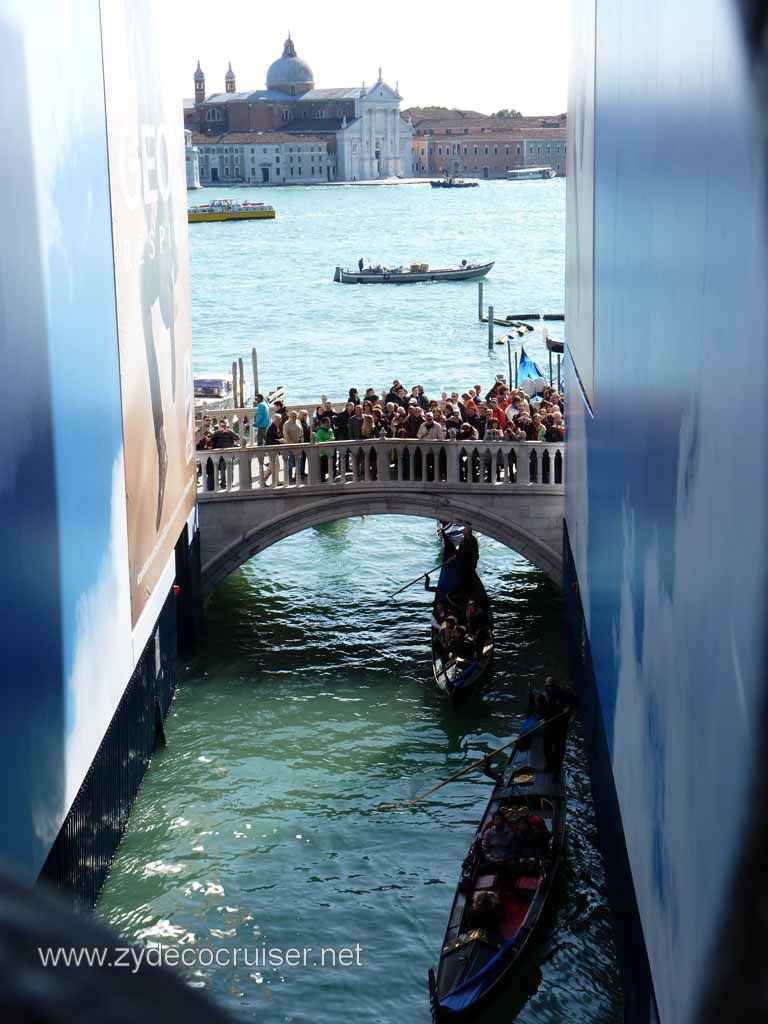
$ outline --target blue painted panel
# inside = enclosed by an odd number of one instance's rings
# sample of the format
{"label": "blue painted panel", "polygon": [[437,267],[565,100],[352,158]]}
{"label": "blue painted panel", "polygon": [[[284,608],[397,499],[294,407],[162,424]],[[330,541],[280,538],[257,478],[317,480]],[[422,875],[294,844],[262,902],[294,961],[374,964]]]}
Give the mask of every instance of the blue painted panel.
{"label": "blue painted panel", "polygon": [[3,514],[14,513],[2,538],[4,552],[14,551],[16,580],[6,592],[4,658],[13,712],[3,720],[2,762],[5,774],[18,778],[18,786],[0,798],[2,819],[13,823],[0,842],[0,855],[30,877],[37,873],[90,764],[131,673],[125,491],[99,11],[96,0],[70,7],[50,1],[25,10],[15,4],[0,38],[0,80],[15,101],[13,159],[2,162],[4,209],[11,214],[10,232],[4,223],[2,263],[3,311],[9,322],[3,334],[11,395],[3,406],[17,424],[5,440],[12,443]]}
{"label": "blue painted panel", "polygon": [[766,237],[761,145],[738,25],[731,5],[721,0],[667,4],[628,0],[598,3],[596,38],[595,182],[595,417],[581,403],[573,366],[569,370],[570,389],[567,515],[625,832],[661,1017],[664,1022],[693,1020],[744,825],[763,691],[767,434],[764,396],[767,379]]}
{"label": "blue painted panel", "polygon": [[[0,549],[3,567],[0,606],[3,627],[0,639],[2,708],[0,734],[3,779],[0,788],[0,855],[10,866],[27,873],[45,857],[47,835],[58,827],[63,794],[64,739],[63,735],[62,644],[60,609],[59,545],[53,454],[50,443],[54,428],[44,302],[45,281],[40,255],[41,229],[35,191],[28,174],[33,160],[33,142],[25,116],[10,117],[3,141],[15,158],[0,160],[0,193],[5,197],[0,252],[0,349],[4,370],[0,382],[0,395],[6,427],[0,433]],[[27,110],[26,65],[23,35],[17,22],[0,13],[0,89],[3,95],[14,95],[17,110]]]}

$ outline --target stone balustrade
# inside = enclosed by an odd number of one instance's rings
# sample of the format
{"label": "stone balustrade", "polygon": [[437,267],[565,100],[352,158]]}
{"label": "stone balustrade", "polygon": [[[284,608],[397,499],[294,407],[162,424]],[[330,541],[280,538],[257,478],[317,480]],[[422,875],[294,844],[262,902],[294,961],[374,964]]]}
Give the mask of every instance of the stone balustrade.
{"label": "stone balustrade", "polygon": [[198,498],[202,500],[251,491],[281,493],[293,491],[331,492],[361,485],[367,488],[410,489],[456,488],[501,490],[562,492],[564,488],[564,445],[541,442],[481,442],[387,439],[360,441],[340,441],[293,445],[255,446],[246,444],[244,438],[239,448],[197,451]]}

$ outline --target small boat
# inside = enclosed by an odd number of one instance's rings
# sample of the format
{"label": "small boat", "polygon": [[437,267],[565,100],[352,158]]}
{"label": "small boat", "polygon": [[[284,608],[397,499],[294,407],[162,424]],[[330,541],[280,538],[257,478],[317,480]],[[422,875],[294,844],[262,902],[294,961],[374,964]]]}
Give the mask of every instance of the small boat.
{"label": "small boat", "polygon": [[507,180],[553,179],[557,176],[556,172],[551,166],[543,166],[541,167],[531,167],[511,169],[506,172]]}
{"label": "small boat", "polygon": [[550,336],[548,329],[545,326],[543,329],[544,341],[547,349],[551,352],[559,354],[564,352],[564,341],[555,339]]}
{"label": "small boat", "polygon": [[196,407],[210,411],[232,408],[235,403],[232,387],[232,378],[223,375],[214,377],[200,378],[194,378],[193,382],[194,396]]}
{"label": "small boat", "polygon": [[[494,319],[494,322],[503,325],[514,324],[518,321],[542,320],[547,321],[564,321],[564,314],[532,313],[524,314],[508,314],[506,318]],[[487,316],[480,315],[480,320],[487,323]]]}
{"label": "small boat", "polygon": [[[471,562],[462,556],[462,539],[458,532],[460,528],[452,524],[442,530],[443,550],[443,562],[435,591],[431,621],[431,643],[433,674],[438,687],[456,703],[464,699],[492,670],[494,644],[492,611],[487,593]],[[486,627],[475,642],[468,638],[454,649],[444,646],[444,631],[441,627],[447,616],[454,615],[462,625],[469,600],[474,600],[486,616]]]}
{"label": "small boat", "polygon": [[483,277],[490,271],[495,261],[479,264],[473,264],[463,260],[461,266],[454,268],[429,268],[428,264],[413,264],[408,267],[385,268],[380,266],[367,268],[362,271],[353,271],[336,267],[333,280],[338,283],[353,284],[375,283],[384,284],[401,284],[426,282],[470,280]]}
{"label": "small boat", "polygon": [[258,219],[273,219],[277,216],[274,207],[261,203],[253,203],[246,201],[238,202],[226,199],[218,199],[204,205],[194,206],[188,209],[188,222],[219,221]]}
{"label": "small boat", "polygon": [[[562,763],[572,702],[550,704],[556,712],[531,710],[522,733],[542,727],[516,747],[499,776],[463,865],[436,973],[429,971],[430,999],[434,1024],[468,1020],[483,1006],[520,961],[537,926],[554,883],[564,845],[566,806],[566,784]],[[542,713],[550,724],[543,725]]]}
{"label": "small boat", "polygon": [[[532,331],[534,329],[526,324],[519,318],[510,315],[506,317],[498,317],[494,316],[493,321],[495,325],[513,328],[517,328],[526,327],[528,331]],[[489,318],[485,315],[480,317],[480,321],[483,323],[487,323]]]}
{"label": "small boat", "polygon": [[446,178],[442,179],[434,179],[429,181],[432,188],[472,188],[480,186],[478,181],[467,181],[463,179]]}

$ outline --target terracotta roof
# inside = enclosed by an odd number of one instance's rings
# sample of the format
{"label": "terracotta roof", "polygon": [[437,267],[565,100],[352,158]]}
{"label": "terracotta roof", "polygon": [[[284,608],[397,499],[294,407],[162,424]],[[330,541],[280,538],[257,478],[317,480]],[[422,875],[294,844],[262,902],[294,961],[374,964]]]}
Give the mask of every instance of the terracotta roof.
{"label": "terracotta roof", "polygon": [[268,145],[303,142],[312,143],[324,143],[326,140],[316,135],[306,134],[290,134],[283,132],[254,132],[250,133],[225,133],[217,136],[194,133],[192,138],[193,144],[226,145],[238,144],[259,145]]}

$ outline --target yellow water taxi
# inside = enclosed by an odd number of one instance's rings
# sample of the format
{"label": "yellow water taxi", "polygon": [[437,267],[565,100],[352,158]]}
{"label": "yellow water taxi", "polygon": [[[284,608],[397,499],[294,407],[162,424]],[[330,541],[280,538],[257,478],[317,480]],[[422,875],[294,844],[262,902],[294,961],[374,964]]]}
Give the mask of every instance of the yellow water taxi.
{"label": "yellow water taxi", "polygon": [[188,211],[188,222],[193,223],[207,221],[223,221],[253,219],[273,219],[277,216],[275,210],[272,206],[261,203],[253,203],[246,201],[238,202],[226,199],[212,201],[208,204],[191,207]]}

